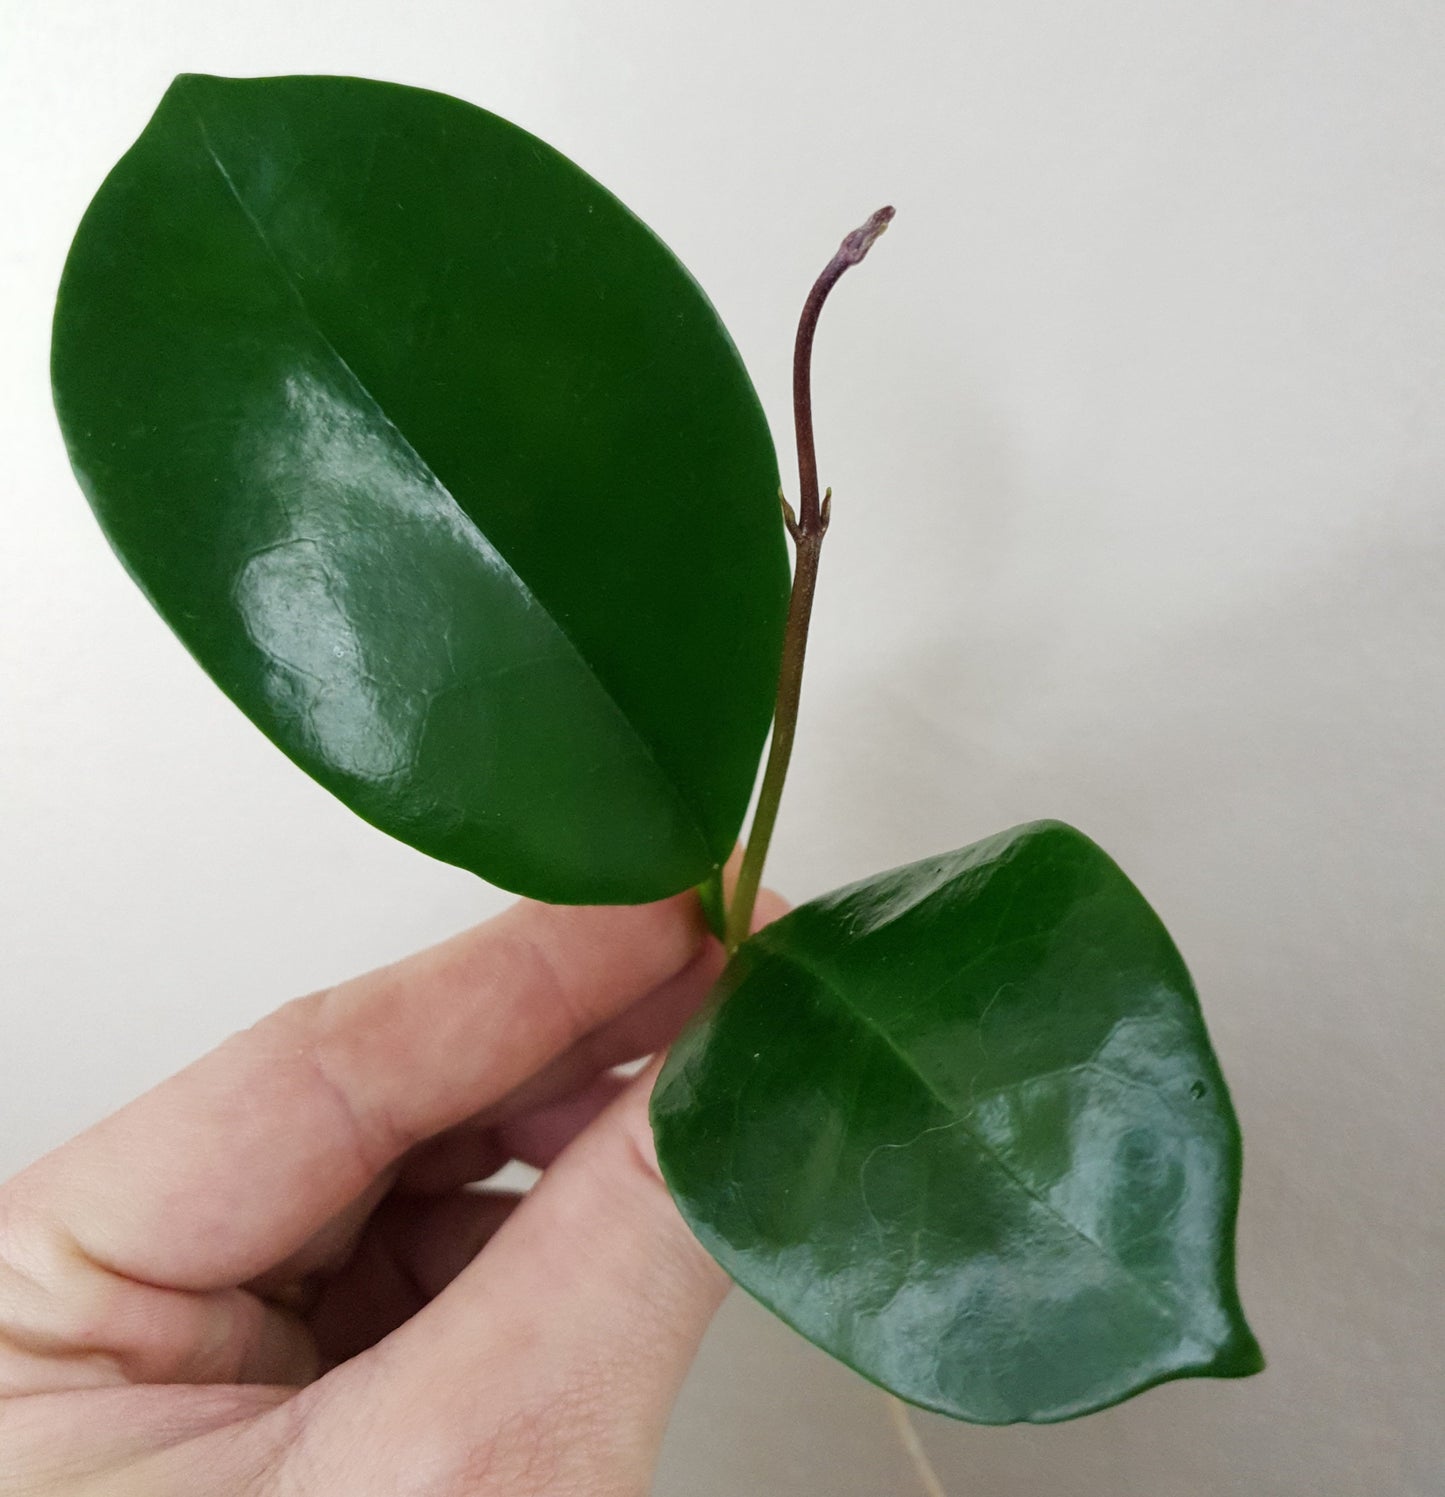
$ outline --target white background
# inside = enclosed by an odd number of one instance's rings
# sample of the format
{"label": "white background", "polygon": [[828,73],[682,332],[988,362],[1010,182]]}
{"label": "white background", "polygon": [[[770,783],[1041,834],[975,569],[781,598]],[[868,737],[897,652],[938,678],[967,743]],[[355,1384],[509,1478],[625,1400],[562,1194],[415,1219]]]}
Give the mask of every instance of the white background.
{"label": "white background", "polygon": [[[359,73],[446,89],[510,117],[574,156],[654,226],[709,289],[753,370],[788,461],[787,360],[800,296],[843,232],[884,200],[899,205],[895,228],[837,294],[817,345],[822,476],[837,488],[805,713],[771,878],[796,898],[1042,814],[1069,818],[1103,842],[1149,892],[1191,961],[1247,1136],[1240,1277],[1271,1368],[1246,1384],[1178,1383],[1074,1426],[999,1431],[920,1420],[954,1497],[1388,1497],[1445,1491],[1445,1202],[1442,1191],[1445,923],[1445,418],[1445,11],[1436,0],[944,0],[518,1],[0,0],[0,329],[3,862],[0,1174],[10,1170],[289,996],[394,957],[502,907],[504,896],[373,833],[298,773],[205,681],[111,559],[67,468],[48,402],[48,314],[66,246],[87,200],[177,71]],[[734,1296],[677,1413],[658,1488],[663,1497],[910,1493],[876,1394]]]}

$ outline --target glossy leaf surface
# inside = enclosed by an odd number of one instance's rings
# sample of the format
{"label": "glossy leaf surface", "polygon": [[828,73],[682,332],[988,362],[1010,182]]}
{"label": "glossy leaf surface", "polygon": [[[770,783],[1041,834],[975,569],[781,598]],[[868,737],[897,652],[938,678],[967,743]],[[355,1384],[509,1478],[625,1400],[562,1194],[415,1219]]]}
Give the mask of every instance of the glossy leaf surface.
{"label": "glossy leaf surface", "polygon": [[66,265],[54,326],[53,373],[58,412],[74,467],[114,547],[157,608],[218,683],[288,755],[370,821],[423,850],[514,890],[558,901],[642,901],[701,882],[733,847],[770,719],[788,587],[775,456],[755,392],[712,306],[667,249],[601,186],[528,133],[456,99],[393,85],[327,76],[242,80],[183,75],[90,205]]}
{"label": "glossy leaf surface", "polygon": [[1171,1377],[1248,1375],[1263,1365],[1234,1289],[1233,1240],[1240,1170],[1240,1135],[1185,966],[1158,918],[1116,865],[1085,836],[1059,823],[1039,822],[857,884],[799,908],[746,943],[726,971],[714,1000],[674,1047],[654,1094],[653,1119],[663,1171],[694,1232],[740,1284],[819,1345],[911,1402],[974,1422],[1053,1421],[1085,1414]]}

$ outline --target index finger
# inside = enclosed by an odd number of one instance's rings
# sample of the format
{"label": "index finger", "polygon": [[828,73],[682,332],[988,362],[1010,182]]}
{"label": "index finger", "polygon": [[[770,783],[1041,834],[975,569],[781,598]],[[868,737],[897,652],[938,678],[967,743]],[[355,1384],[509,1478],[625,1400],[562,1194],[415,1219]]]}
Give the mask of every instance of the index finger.
{"label": "index finger", "polygon": [[706,938],[697,902],[691,894],[637,908],[557,907],[524,902],[492,921],[390,967],[287,1005],[24,1172],[6,1187],[0,1211],[61,1237],[97,1266],[150,1285],[201,1292],[245,1283],[295,1251],[412,1146],[498,1101],[580,1037],[683,969]]}

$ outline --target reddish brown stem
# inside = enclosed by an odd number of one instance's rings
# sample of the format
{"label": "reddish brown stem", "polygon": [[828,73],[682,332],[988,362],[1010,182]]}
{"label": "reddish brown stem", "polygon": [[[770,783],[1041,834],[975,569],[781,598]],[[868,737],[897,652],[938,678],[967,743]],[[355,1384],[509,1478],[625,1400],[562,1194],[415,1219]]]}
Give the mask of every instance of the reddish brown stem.
{"label": "reddish brown stem", "polygon": [[848,236],[818,278],[804,303],[795,341],[793,391],[800,488],[798,512],[782,498],[785,520],[796,551],[793,585],[787,621],[770,750],[751,831],[727,919],[726,944],[730,953],[746,938],[783,791],[796,728],[803,670],[821,546],[829,522],[831,490],[820,502],[811,405],[811,355],[819,315],[831,289],[849,267],[860,262],[894,216],[894,208],[884,206]]}

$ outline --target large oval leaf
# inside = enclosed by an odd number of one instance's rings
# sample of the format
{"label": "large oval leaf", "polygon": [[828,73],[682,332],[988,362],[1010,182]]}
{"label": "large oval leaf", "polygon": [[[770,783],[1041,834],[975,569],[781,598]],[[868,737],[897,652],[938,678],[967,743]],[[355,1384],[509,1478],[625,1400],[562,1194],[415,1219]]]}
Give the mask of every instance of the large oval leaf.
{"label": "large oval leaf", "polygon": [[715,310],[667,249],[602,187],[533,136],[473,106],[426,91],[332,76],[239,80],[183,75],[90,205],[66,265],[54,326],[55,399],[73,464],[111,542],[151,600],[218,683],[286,753],[371,822],[428,852],[517,891],[568,902],[648,900],[700,881],[732,848],[770,719],[788,585],[774,451],[755,393]]}
{"label": "large oval leaf", "polygon": [[727,968],[715,1000],[673,1049],[654,1095],[653,1116],[662,1167],[682,1211],[702,1241],[737,1282],[818,1344],[909,1401],[973,1422],[1052,1421],[1087,1413],[1171,1377],[1247,1375],[1263,1366],[1234,1289],[1233,1237],[1240,1168],[1238,1129],[1186,969],[1158,918],[1115,864],[1077,830],[1042,821],[860,883],[803,906],[750,940]]}

